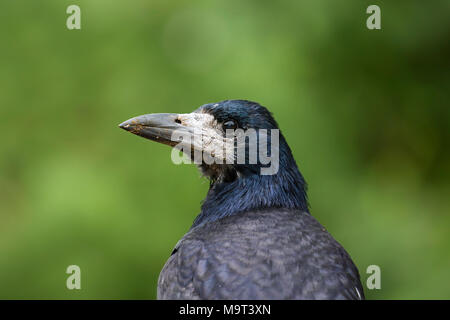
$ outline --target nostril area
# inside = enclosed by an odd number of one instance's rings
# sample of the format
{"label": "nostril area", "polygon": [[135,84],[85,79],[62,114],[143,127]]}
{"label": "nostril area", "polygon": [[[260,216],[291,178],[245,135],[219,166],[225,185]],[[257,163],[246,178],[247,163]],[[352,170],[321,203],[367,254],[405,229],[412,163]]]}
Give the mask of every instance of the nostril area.
{"label": "nostril area", "polygon": [[179,124],[181,124],[181,122],[178,118],[174,120],[176,121],[175,122]]}

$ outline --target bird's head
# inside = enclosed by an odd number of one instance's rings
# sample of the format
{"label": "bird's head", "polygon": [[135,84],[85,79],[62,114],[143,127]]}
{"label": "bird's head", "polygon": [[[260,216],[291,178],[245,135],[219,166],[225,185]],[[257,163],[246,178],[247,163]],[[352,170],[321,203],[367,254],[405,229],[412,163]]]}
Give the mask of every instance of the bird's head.
{"label": "bird's head", "polygon": [[[118,125],[123,129],[148,139],[174,147],[176,152],[172,152],[172,161],[175,155],[179,156],[179,150],[188,155],[211,181],[211,188],[203,204],[201,217],[197,222],[217,217],[216,211],[223,216],[254,208],[273,207],[299,208],[307,212],[306,185],[298,169],[289,147],[280,131],[276,122],[268,110],[257,103],[244,100],[226,100],[221,102],[207,104],[190,113],[182,114],[171,114],[167,113],[142,115],[128,120]],[[219,212],[217,206],[223,207]]]}
{"label": "bird's head", "polygon": [[[276,174],[279,167],[280,137],[277,124],[268,110],[257,103],[244,100],[227,100],[222,102],[206,104],[191,113],[181,114],[174,114],[168,113],[143,115],[128,120],[119,125],[121,128],[148,139],[175,147],[189,156],[201,169],[204,175],[208,177],[214,182],[229,182],[239,178],[257,174]],[[282,152],[285,147],[284,137],[281,137]]]}

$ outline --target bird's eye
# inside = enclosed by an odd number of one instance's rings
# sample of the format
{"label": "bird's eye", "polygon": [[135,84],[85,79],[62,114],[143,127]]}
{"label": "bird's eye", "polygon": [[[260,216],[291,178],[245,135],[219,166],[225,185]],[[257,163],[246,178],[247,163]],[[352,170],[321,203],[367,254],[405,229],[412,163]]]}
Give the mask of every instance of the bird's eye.
{"label": "bird's eye", "polygon": [[230,129],[235,130],[237,127],[237,122],[233,120],[228,120],[223,123],[223,129],[225,130]]}

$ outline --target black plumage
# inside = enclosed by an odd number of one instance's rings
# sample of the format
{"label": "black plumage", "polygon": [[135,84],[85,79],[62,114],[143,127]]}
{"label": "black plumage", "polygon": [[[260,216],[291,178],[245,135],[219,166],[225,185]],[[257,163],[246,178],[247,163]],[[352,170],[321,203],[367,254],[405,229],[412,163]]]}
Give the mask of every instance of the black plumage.
{"label": "black plumage", "polygon": [[[281,133],[279,139],[279,171],[273,175],[260,175],[260,169],[266,165],[259,163],[208,165],[204,163],[198,165],[211,180],[211,185],[200,212],[188,233],[178,242],[160,274],[158,285],[158,299],[363,299],[364,295],[357,269],[347,252],[309,213],[306,192],[306,184],[298,169],[289,147]],[[214,121],[203,122],[219,131],[220,126],[231,122],[241,129],[279,129],[277,124],[267,109],[256,103],[242,100],[228,100],[219,103],[204,105],[193,113],[193,118],[202,113],[213,117]],[[137,117],[121,124],[122,128],[147,138],[171,145],[175,143],[169,136],[170,131],[189,126],[189,121],[182,123],[186,117],[169,114]]]}

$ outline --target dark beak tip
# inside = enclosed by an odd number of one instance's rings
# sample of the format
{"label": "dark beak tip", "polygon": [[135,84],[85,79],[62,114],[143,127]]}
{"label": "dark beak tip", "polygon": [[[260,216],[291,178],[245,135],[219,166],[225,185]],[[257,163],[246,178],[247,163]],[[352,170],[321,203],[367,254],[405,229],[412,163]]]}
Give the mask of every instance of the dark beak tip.
{"label": "dark beak tip", "polygon": [[130,125],[128,121],[126,121],[124,122],[119,124],[118,127],[120,128],[128,131],[130,127]]}

